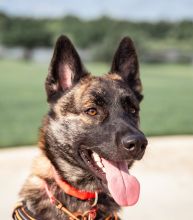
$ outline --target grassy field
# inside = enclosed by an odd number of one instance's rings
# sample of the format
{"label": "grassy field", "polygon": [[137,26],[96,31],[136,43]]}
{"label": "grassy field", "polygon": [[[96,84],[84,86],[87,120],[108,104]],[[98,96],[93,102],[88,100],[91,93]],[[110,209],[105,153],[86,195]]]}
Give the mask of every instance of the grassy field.
{"label": "grassy field", "polygon": [[[48,107],[46,103],[46,98],[44,90],[44,82],[47,72],[47,64],[39,64],[30,62],[14,61],[0,61],[0,147],[33,144],[37,143],[38,132],[38,128],[41,124],[41,118],[47,111]],[[187,134],[193,134],[193,66],[189,66],[173,64],[168,65],[141,65],[141,73],[144,89],[145,98],[141,107],[141,126],[146,135],[164,135]],[[100,74],[108,71],[108,66],[101,63],[88,63],[87,68],[95,74]]]}

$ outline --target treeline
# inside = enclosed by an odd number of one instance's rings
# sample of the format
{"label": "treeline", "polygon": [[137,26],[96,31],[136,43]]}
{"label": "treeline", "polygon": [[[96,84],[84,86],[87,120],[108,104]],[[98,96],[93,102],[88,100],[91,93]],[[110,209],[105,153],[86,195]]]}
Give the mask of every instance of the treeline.
{"label": "treeline", "polygon": [[88,52],[89,56],[96,60],[108,61],[112,58],[112,54],[118,41],[124,36],[129,36],[133,38],[140,55],[141,60],[148,62],[163,62],[167,60],[177,62],[192,62],[193,58],[193,21],[170,22],[162,21],[154,23],[146,22],[135,22],[120,20],[115,20],[111,18],[105,17],[87,21],[73,16],[68,16],[61,18],[53,19],[41,19],[21,17],[12,17],[2,13],[0,13],[0,44],[6,47],[15,47],[20,46],[26,49],[28,52],[33,49],[39,47],[51,47],[59,35],[64,34],[68,35],[72,40],[80,49]]}

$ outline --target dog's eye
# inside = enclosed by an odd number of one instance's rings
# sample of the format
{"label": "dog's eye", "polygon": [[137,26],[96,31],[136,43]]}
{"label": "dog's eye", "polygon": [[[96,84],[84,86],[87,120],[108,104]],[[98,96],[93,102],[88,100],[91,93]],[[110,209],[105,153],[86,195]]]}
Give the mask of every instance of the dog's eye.
{"label": "dog's eye", "polygon": [[137,112],[138,111],[134,108],[132,106],[129,110],[131,114],[135,115]]}
{"label": "dog's eye", "polygon": [[90,109],[86,110],[86,113],[91,116],[95,116],[97,113],[97,112],[96,108],[88,108]]}

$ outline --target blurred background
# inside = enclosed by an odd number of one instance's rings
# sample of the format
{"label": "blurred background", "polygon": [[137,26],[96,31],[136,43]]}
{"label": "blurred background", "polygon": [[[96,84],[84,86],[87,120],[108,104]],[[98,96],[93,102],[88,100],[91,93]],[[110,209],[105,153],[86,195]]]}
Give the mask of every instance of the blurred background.
{"label": "blurred background", "polygon": [[41,125],[41,121],[48,108],[44,88],[44,82],[53,50],[54,43],[59,35],[65,34],[73,41],[87,69],[97,76],[107,72],[110,67],[111,60],[121,38],[129,35],[133,40],[136,46],[140,62],[140,70],[144,88],[145,98],[141,106],[141,128],[149,138],[150,142],[146,158],[132,169],[138,173],[144,186],[141,203],[136,208],[126,209],[123,213],[124,219],[156,219],[175,220],[184,218],[193,220],[193,187],[193,106],[193,0],[160,0],[156,1],[150,0],[118,0],[106,0],[102,1],[96,0],[50,0],[44,1],[0,0],[0,149],[0,175],[3,176],[0,189],[7,187],[1,194],[7,201],[2,211],[4,219],[9,219],[9,209],[16,199],[17,192],[28,173],[31,161],[36,152],[35,147],[17,148],[23,146],[36,145],[38,137],[38,129]]}

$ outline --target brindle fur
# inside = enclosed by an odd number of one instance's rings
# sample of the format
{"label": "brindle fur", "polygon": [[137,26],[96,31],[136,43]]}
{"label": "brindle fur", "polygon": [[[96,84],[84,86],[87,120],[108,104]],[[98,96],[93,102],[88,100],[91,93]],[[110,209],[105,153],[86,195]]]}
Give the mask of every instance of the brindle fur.
{"label": "brindle fur", "polygon": [[[130,167],[135,159],[140,159],[143,155],[144,151],[133,154],[128,152],[123,146],[121,140],[123,136],[137,134],[143,135],[138,127],[139,121],[139,103],[142,98],[141,92],[142,88],[139,76],[139,67],[137,57],[134,46],[130,38],[127,37],[122,40],[115,54],[110,72],[103,76],[99,77],[92,76],[85,70],[77,53],[69,39],[63,35],[57,41],[45,85],[46,86],[47,98],[50,108],[48,113],[44,118],[39,137],[40,156],[36,158],[30,175],[23,187],[20,193],[20,198],[25,201],[29,210],[38,218],[42,220],[60,220],[69,218],[54,206],[50,202],[44,188],[44,181],[46,181],[50,189],[56,198],[62,202],[71,212],[79,211],[83,212],[90,209],[90,201],[83,201],[65,194],[58,186],[54,180],[52,169],[53,165],[60,176],[73,186],[79,189],[87,190],[91,191],[100,190],[98,202],[98,210],[96,220],[103,219],[113,212],[118,211],[120,207],[116,204],[99,178],[94,175],[80,157],[79,153],[79,149],[84,148],[90,149],[107,159],[115,161],[128,160],[128,166]],[[86,113],[87,109],[95,107],[98,112],[96,116],[91,116]],[[134,107],[137,112],[133,115],[130,110]]]}

